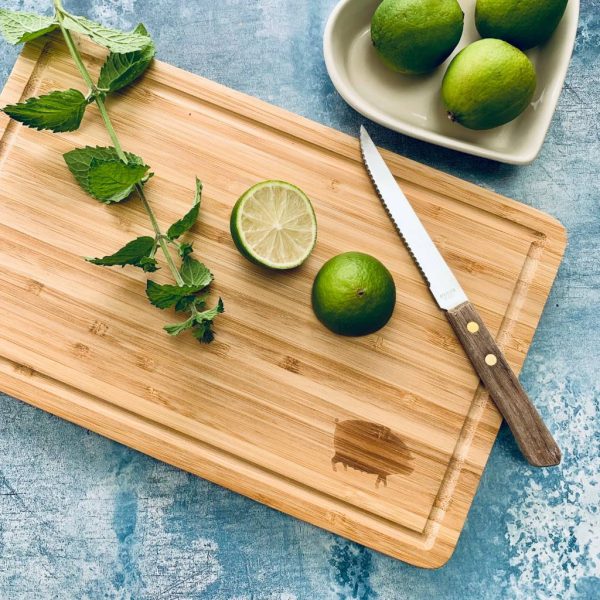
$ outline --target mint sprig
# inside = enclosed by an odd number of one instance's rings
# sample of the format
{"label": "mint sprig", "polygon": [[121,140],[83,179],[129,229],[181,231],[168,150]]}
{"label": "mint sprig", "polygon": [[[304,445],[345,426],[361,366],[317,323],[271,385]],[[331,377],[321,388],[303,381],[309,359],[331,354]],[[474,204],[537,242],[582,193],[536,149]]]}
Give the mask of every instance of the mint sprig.
{"label": "mint sprig", "polygon": [[183,262],[180,272],[184,284],[179,286],[167,284],[159,284],[151,280],[147,282],[146,293],[151,303],[159,308],[164,309],[174,307],[177,312],[191,312],[190,316],[184,321],[164,326],[165,331],[170,335],[178,335],[184,331],[191,330],[193,336],[203,343],[208,343],[214,339],[214,333],[212,328],[214,319],[225,310],[220,297],[216,306],[207,310],[203,310],[206,303],[206,291],[213,278],[212,274],[206,266],[187,255]]}
{"label": "mint sprig", "polygon": [[[79,185],[86,193],[105,204],[119,203],[136,193],[149,218],[154,234],[136,238],[112,254],[96,258],[85,258],[91,264],[109,267],[118,266],[133,266],[149,273],[158,270],[157,251],[161,252],[176,284],[147,281],[146,294],[151,304],[163,310],[170,309],[187,315],[184,321],[163,327],[169,335],[177,335],[188,330],[203,344],[214,339],[213,320],[224,310],[221,298],[213,308],[205,309],[213,274],[204,264],[192,257],[193,247],[190,241],[179,241],[194,225],[199,218],[202,184],[196,177],[194,202],[190,210],[163,233],[153,210],[145,195],[144,186],[152,175],[150,168],[140,156],[124,151],[109,116],[105,102],[106,96],[132,84],[147,70],[155,54],[155,45],[142,23],[131,32],[123,32],[68,13],[60,0],[54,0],[55,13],[52,17],[0,9],[0,33],[12,44],[23,43],[59,29],[78,70],[88,88],[87,95],[75,89],[57,91],[2,108],[8,116],[32,128],[49,130],[58,133],[73,131],[79,128],[89,103],[95,103],[111,140],[112,146],[76,148],[64,154],[65,162]],[[83,62],[71,32],[88,36],[91,40],[109,50],[97,81],[93,79]],[[173,247],[182,262],[179,268],[170,252]]]}

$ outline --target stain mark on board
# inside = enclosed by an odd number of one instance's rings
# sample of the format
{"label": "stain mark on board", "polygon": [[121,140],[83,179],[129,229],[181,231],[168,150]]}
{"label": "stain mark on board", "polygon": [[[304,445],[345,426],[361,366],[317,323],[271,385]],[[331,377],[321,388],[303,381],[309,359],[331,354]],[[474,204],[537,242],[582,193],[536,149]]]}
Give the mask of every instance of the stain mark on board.
{"label": "stain mark on board", "polygon": [[90,348],[86,345],[82,343],[79,342],[74,344],[73,348],[73,352],[75,356],[79,358],[83,358],[87,357],[90,353]]}
{"label": "stain mark on board", "polygon": [[20,375],[26,377],[32,377],[35,375],[36,371],[31,367],[27,365],[21,364],[17,364],[14,368],[15,372]]}
{"label": "stain mark on board", "polygon": [[379,351],[383,350],[384,346],[384,340],[383,336],[379,335],[375,335],[370,337],[367,341],[367,342],[374,350]]}
{"label": "stain mark on board", "polygon": [[300,371],[300,361],[290,356],[284,356],[286,357],[277,364],[281,367],[285,369],[290,372],[298,374]]}
{"label": "stain mark on board", "polygon": [[37,296],[39,296],[44,288],[44,284],[36,280],[30,280],[27,284],[27,291]]}
{"label": "stain mark on board", "polygon": [[136,361],[136,365],[142,369],[149,371],[154,371],[156,366],[153,358],[149,356],[138,354],[135,359]]}
{"label": "stain mark on board", "polygon": [[403,474],[407,475],[413,472],[413,468],[409,464],[413,457],[407,446],[398,435],[386,426],[362,420],[349,420],[337,421],[334,434],[334,455],[331,461],[333,470],[337,472],[337,465],[341,463],[345,469],[349,467],[370,474],[376,475],[375,488],[382,484],[387,487],[387,478],[396,474]]}
{"label": "stain mark on board", "polygon": [[97,320],[96,320],[89,326],[89,331],[93,334],[97,335],[101,337],[104,337],[108,331],[109,327],[107,323]]}

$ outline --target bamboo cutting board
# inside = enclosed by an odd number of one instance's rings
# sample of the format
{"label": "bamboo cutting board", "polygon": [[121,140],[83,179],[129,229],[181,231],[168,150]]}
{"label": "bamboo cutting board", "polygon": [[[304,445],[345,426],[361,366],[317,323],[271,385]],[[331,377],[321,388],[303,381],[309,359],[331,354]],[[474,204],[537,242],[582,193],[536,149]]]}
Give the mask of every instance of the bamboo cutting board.
{"label": "bamboo cutting board", "polygon": [[[77,145],[109,145],[99,116],[91,106],[80,131],[72,134],[40,133],[0,117],[0,389],[32,404],[283,511],[414,564],[427,567],[441,566],[453,551],[501,421],[375,195],[361,162],[357,140],[158,61],[138,84],[108,104],[125,148],[142,156],[156,174],[146,188],[163,227],[189,210],[195,174],[205,182],[202,215],[192,235],[198,254],[216,274],[215,292],[223,297],[227,312],[216,322],[217,341],[204,348],[189,336],[171,339],[160,328],[174,317],[149,306],[144,294],[144,275],[133,269],[105,269],[83,262],[81,255],[105,255],[150,229],[138,200],[106,208],[81,192],[63,163],[62,154]],[[565,247],[564,229],[550,216],[388,152],[384,156],[516,371],[523,363]],[[314,202],[320,235],[313,255],[301,269],[286,273],[267,272],[242,260],[230,238],[227,221],[236,198],[251,185],[267,177],[288,180],[303,188]],[[381,332],[361,338],[341,338],[322,328],[310,309],[310,289],[315,274],[326,259],[348,249],[371,253],[391,269],[399,296],[393,319]],[[56,38],[26,46],[3,92],[2,105],[58,88],[83,88],[66,50]],[[85,61],[97,72],[102,58],[100,49],[81,41]]]}

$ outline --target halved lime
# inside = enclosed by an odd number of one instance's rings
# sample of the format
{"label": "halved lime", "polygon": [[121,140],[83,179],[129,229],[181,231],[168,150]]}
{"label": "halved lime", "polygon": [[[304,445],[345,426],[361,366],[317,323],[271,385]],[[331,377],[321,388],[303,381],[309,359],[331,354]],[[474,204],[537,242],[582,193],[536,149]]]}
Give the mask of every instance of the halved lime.
{"label": "halved lime", "polygon": [[282,181],[270,180],[256,184],[244,193],[235,204],[230,218],[230,229],[233,240],[240,253],[253,263],[276,269],[290,269],[301,265],[309,256],[316,242],[317,232],[316,217],[310,201],[304,192],[294,185]]}

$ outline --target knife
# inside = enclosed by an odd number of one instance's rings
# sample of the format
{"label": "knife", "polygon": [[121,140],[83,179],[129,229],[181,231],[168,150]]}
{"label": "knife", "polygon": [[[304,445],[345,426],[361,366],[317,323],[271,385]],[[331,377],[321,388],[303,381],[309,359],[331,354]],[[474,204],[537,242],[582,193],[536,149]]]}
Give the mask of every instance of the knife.
{"label": "knife", "polygon": [[561,460],[561,452],[559,448],[474,306],[469,300],[452,271],[442,256],[392,174],[365,128],[360,126],[360,143],[363,160],[379,197],[392,221],[428,284],[431,292],[438,305],[442,309],[477,373],[511,430],[521,451],[530,464],[540,467],[558,465]]}

